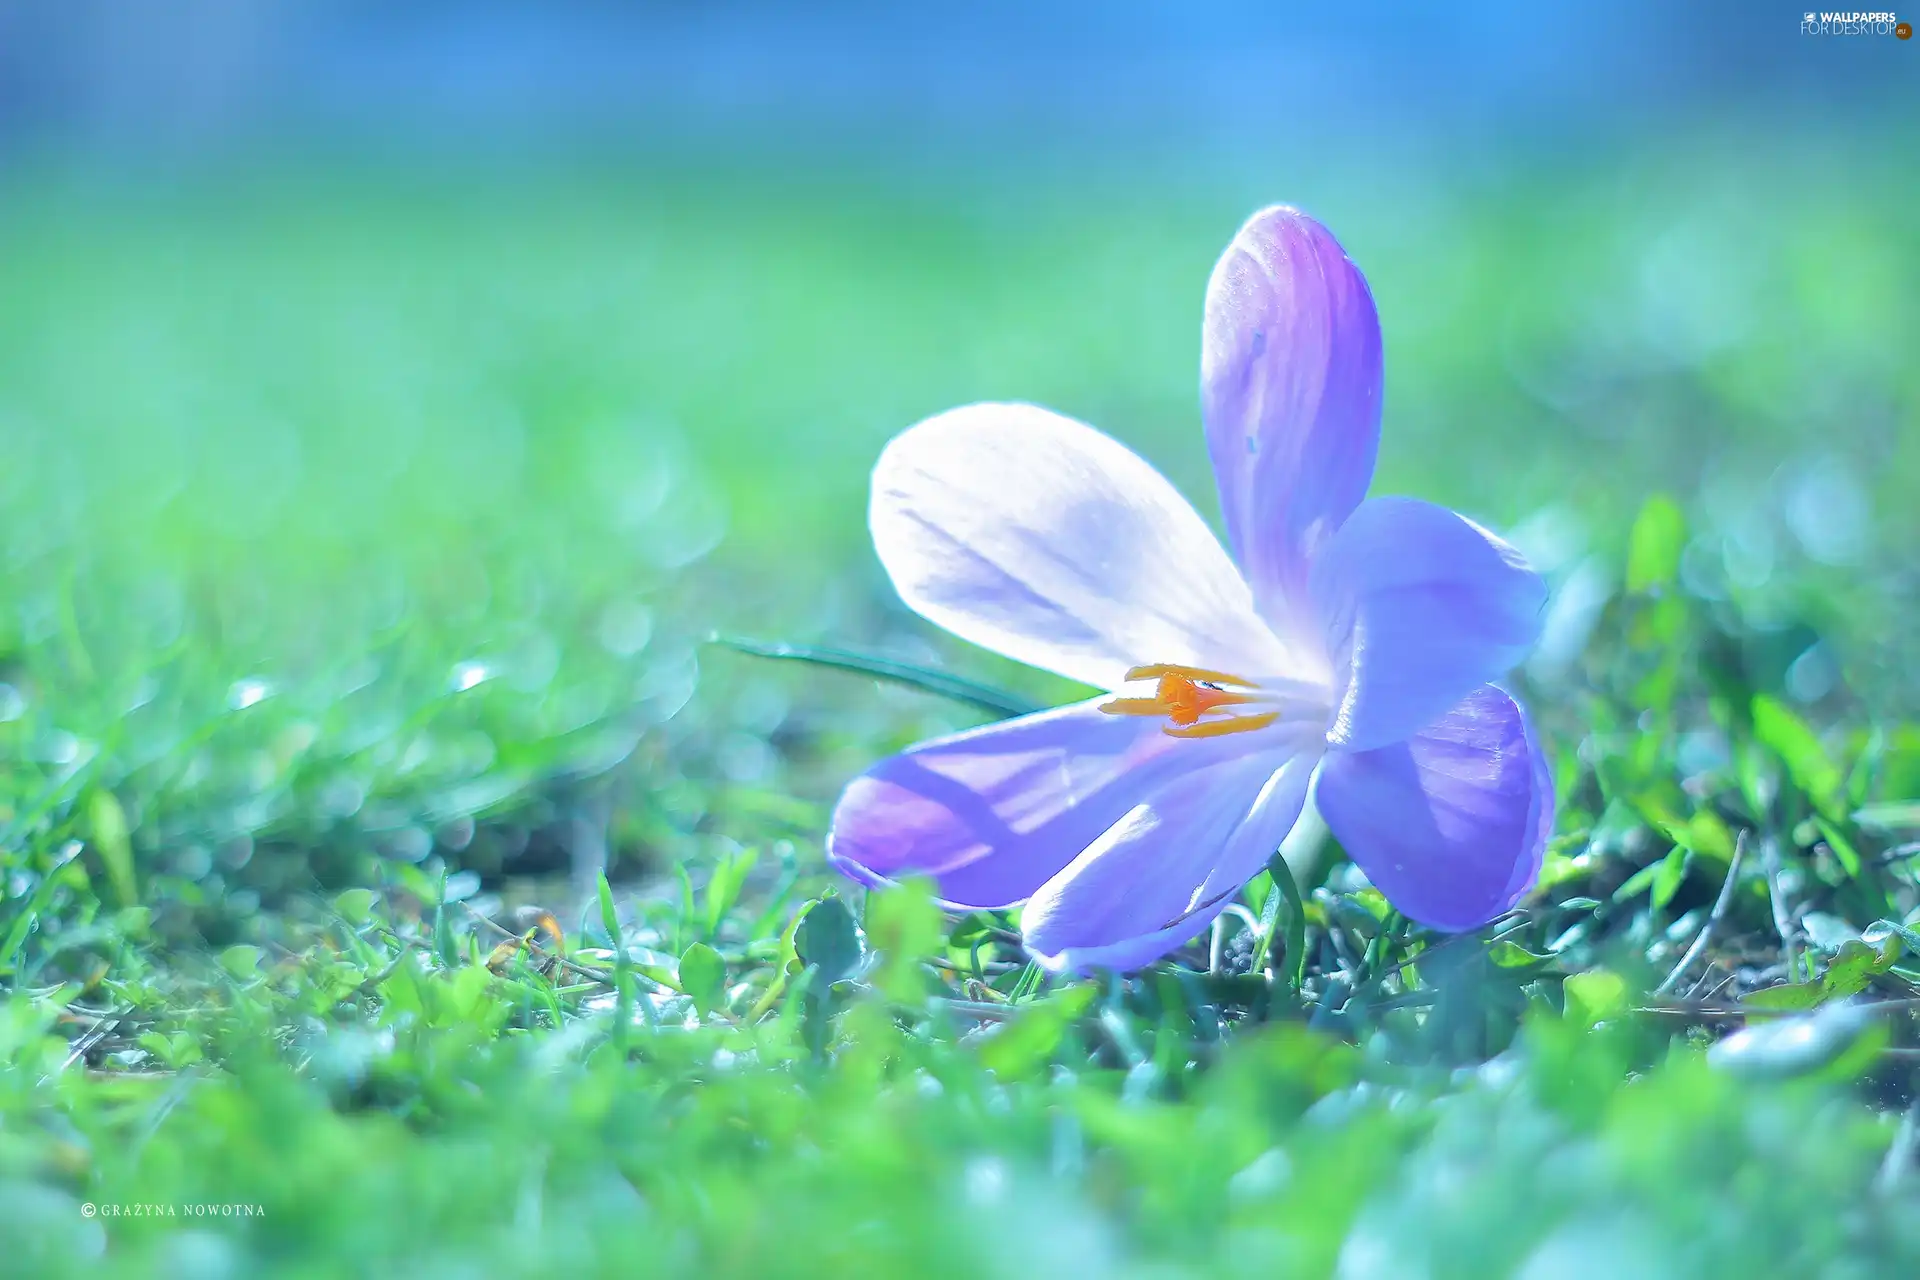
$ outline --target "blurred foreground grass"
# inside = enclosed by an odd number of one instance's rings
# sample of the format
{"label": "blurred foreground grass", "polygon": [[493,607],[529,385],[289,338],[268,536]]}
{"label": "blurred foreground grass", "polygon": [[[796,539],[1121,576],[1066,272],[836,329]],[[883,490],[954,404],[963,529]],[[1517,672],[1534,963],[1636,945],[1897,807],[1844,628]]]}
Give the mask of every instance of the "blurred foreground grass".
{"label": "blurred foreground grass", "polygon": [[[1705,1046],[1757,1007],[1791,1015],[1844,998],[1911,999],[1920,754],[1912,676],[1920,227],[1911,159],[1788,142],[1767,153],[1695,141],[1489,176],[1323,174],[1304,192],[1267,173],[1208,184],[1093,176],[1020,183],[677,170],[665,181],[209,183],[183,191],[18,183],[0,209],[0,969],[0,1243],[34,1269],[199,1275],[564,1269],[617,1255],[666,1274],[1190,1274],[1229,1266],[1350,1275],[1693,1275],[1710,1266],[1848,1274],[1920,1255],[1912,1149],[1916,1038],[1904,1011],[1820,1013],[1794,1045]],[[1451,502],[1515,534],[1558,585],[1548,639],[1525,679],[1557,763],[1563,812],[1543,894],[1492,934],[1434,951],[1333,858],[1308,879],[1301,989],[1247,970],[1267,881],[1218,941],[1132,981],[1038,987],[1001,919],[940,920],[915,897],[831,898],[817,846],[837,784],[876,754],[967,721],[964,711],[906,691],[701,648],[710,628],[876,649],[1049,694],[1046,681],[948,646],[890,602],[864,541],[865,468],[893,430],[966,399],[1033,398],[1118,433],[1209,503],[1194,406],[1199,297],[1214,254],[1256,203],[1284,197],[1325,216],[1373,279],[1390,351],[1381,486]],[[1710,910],[1738,846],[1740,877],[1705,955],[1653,999]],[[82,1217],[81,1204],[173,1206],[171,1217]],[[182,1216],[199,1202],[258,1207],[217,1219]]]}

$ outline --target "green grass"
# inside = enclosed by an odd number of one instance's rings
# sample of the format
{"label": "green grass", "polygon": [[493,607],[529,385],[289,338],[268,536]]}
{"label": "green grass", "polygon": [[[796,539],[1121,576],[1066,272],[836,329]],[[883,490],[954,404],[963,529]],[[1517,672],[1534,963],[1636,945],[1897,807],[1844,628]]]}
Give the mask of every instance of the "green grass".
{"label": "green grass", "polygon": [[[0,1245],[34,1274],[314,1275],[611,1269],[649,1274],[1529,1275],[1902,1274],[1920,1259],[1920,1172],[1900,1125],[1920,1088],[1916,1026],[1920,740],[1912,668],[1920,253],[1913,161],[1790,138],[1764,150],[1698,137],[1481,174],[1313,170],[1293,185],[1090,171],[1027,179],[660,168],[652,180],[292,178],[131,192],[38,174],[0,205]],[[1194,406],[1199,296],[1214,253],[1257,202],[1301,201],[1332,222],[1375,284],[1390,353],[1381,486],[1454,503],[1520,537],[1562,589],[1550,642],[1521,678],[1554,759],[1563,807],[1542,891],[1497,928],[1451,943],[1406,925],[1329,850],[1302,873],[1304,913],[1268,913],[1262,876],[1213,964],[1204,945],[1127,982],[1038,983],[1006,918],[943,918],[912,891],[867,898],[825,872],[818,843],[837,786],[877,755],[984,713],[857,675],[702,646],[711,630],[879,652],[1048,699],[1058,686],[940,638],[893,602],[864,542],[865,469],[893,430],[970,398],[1033,398],[1109,428],[1209,503]],[[1656,995],[1711,911],[1739,846],[1738,877],[1701,958]],[[1721,1036],[1807,1016],[1798,1047]],[[1246,971],[1269,926],[1273,964]]]}

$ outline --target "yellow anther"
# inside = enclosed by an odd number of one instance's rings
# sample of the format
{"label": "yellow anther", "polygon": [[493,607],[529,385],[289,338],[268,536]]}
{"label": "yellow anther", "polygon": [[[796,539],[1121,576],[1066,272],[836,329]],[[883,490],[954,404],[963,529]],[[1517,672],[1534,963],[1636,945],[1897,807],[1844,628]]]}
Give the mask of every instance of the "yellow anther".
{"label": "yellow anther", "polygon": [[1167,714],[1167,707],[1157,698],[1113,698],[1099,704],[1099,710],[1112,715],[1150,716],[1159,716]]}
{"label": "yellow anther", "polygon": [[1276,711],[1246,716],[1237,716],[1222,720],[1199,723],[1181,727],[1167,726],[1161,731],[1169,736],[1186,739],[1214,737],[1260,729],[1272,724],[1280,718],[1280,713]]}
{"label": "yellow anther", "polygon": [[1247,678],[1212,670],[1168,664],[1151,664],[1132,668],[1125,674],[1128,681],[1162,678],[1168,676],[1184,677],[1188,680],[1223,685],[1234,685],[1247,688],[1257,687],[1256,682]]}

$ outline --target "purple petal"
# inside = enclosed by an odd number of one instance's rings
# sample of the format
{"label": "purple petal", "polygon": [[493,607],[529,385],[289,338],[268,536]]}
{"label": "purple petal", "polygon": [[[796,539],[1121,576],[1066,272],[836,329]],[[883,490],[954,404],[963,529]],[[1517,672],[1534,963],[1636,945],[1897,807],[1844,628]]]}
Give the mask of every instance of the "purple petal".
{"label": "purple petal", "polygon": [[1445,508],[1406,497],[1371,498],[1356,510],[1312,569],[1312,591],[1335,667],[1336,714],[1327,739],[1333,745],[1361,751],[1396,742],[1422,728],[1478,686],[1508,672],[1536,643],[1548,591],[1517,551],[1486,530]]}
{"label": "purple petal", "polygon": [[1430,726],[1405,742],[1364,752],[1331,751],[1321,766],[1314,795],[1323,818],[1356,863],[1399,911],[1423,924],[1453,932],[1477,928],[1513,906],[1534,883],[1552,825],[1554,807],[1550,772],[1522,707],[1503,691],[1491,685],[1479,688]]}
{"label": "purple petal", "polygon": [[1284,633],[1304,627],[1308,565],[1364,496],[1372,478],[1379,437],[1382,376],[1381,338],[1375,308],[1364,278],[1326,228],[1294,209],[1277,206],[1256,214],[1243,227],[1217,264],[1209,283],[1203,327],[1201,381],[1203,418],[1230,542],[1265,617]]}
{"label": "purple petal", "polygon": [[1032,897],[1021,915],[1025,945],[1042,965],[1053,971],[1140,967],[1194,937],[1223,910],[1241,886],[1266,863],[1299,816],[1317,751],[1295,755],[1262,753],[1175,778],[1144,798]]}
{"label": "purple petal", "polygon": [[1291,671],[1286,652],[1256,613],[1248,586],[1206,522],[1166,479],[1142,458],[1091,427],[1028,404],[984,404],[955,409],[919,423],[889,442],[874,469],[869,517],[876,550],[902,599],[922,616],[965,639],[1014,659],[1099,687],[1116,689],[1133,666],[1166,662],[1258,676]]}
{"label": "purple petal", "polygon": [[827,840],[829,862],[869,886],[913,874],[932,876],[943,901],[961,909],[1008,907],[1029,897],[1158,785],[1229,757],[1237,748],[1230,738],[1185,742],[1164,735],[1157,720],[1106,715],[1089,701],[987,726],[923,743],[880,763],[848,785],[835,808]]}
{"label": "purple petal", "polygon": [[1177,918],[1164,928],[1109,944],[1077,947],[1057,952],[1035,952],[1036,961],[1051,972],[1082,974],[1103,969],[1128,972],[1143,968],[1191,941],[1207,930],[1232,901],[1233,894],[1224,894],[1204,904],[1198,909]]}

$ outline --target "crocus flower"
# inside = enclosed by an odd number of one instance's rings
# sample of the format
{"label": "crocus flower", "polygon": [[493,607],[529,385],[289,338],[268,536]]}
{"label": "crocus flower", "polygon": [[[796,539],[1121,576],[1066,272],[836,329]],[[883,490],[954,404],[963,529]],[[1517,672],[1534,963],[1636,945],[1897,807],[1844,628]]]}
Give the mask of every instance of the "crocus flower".
{"label": "crocus flower", "polygon": [[1440,930],[1471,930],[1508,909],[1534,882],[1553,815],[1550,777],[1522,706],[1494,684],[1535,642],[1546,589],[1513,548],[1460,514],[1410,497],[1369,497],[1381,411],[1381,336],[1368,284],[1327,229],[1292,208],[1258,212],[1228,247],[1209,280],[1202,331],[1201,412],[1224,517],[1228,547],[1154,467],[1098,430],[1032,405],[977,403],[912,426],[886,446],[874,470],[869,521],[879,556],[903,600],[925,618],[976,644],[1111,694],[926,742],[882,762],[847,786],[831,819],[828,858],[867,885],[923,874],[954,909],[1022,908],[1024,945],[1050,971],[1139,968],[1202,933],[1262,867],[1299,818],[1311,784],[1321,816],[1365,874],[1404,915]]}

